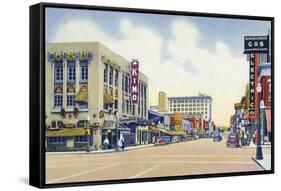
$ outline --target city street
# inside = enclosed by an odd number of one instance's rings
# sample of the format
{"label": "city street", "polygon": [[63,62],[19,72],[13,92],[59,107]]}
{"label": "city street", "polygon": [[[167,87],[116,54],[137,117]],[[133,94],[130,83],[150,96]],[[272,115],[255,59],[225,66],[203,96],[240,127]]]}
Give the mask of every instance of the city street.
{"label": "city street", "polygon": [[[185,175],[213,173],[252,171],[264,170],[251,159],[255,155],[255,147],[235,148],[227,148],[224,140],[219,143],[211,141],[213,139],[200,139],[200,140],[178,143],[162,146],[154,146],[122,152],[113,153],[87,154],[70,154],[46,155],[46,183],[80,182],[85,181],[91,181],[117,179],[128,179],[150,177]],[[266,154],[270,154],[270,149],[266,148],[262,151]]]}

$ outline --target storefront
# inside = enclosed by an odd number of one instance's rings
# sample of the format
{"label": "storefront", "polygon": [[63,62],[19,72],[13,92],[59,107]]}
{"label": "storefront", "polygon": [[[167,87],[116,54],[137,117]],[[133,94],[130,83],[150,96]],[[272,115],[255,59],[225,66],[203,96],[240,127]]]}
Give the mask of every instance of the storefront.
{"label": "storefront", "polygon": [[93,135],[91,134],[91,130],[88,128],[63,128],[59,129],[51,130],[46,130],[46,151],[67,151],[82,150],[86,150],[93,145]]}

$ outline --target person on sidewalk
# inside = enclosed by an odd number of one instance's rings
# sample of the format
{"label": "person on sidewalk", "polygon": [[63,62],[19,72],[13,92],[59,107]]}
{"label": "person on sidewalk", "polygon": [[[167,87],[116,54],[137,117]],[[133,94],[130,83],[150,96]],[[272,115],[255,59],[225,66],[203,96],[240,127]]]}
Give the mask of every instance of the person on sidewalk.
{"label": "person on sidewalk", "polygon": [[124,138],[121,140],[122,144],[122,151],[124,151],[125,147],[125,143]]}
{"label": "person on sidewalk", "polygon": [[104,148],[106,151],[108,149],[109,141],[107,137],[106,137],[103,142]]}
{"label": "person on sidewalk", "polygon": [[122,142],[120,138],[118,141],[117,148],[117,150],[120,151],[122,147]]}

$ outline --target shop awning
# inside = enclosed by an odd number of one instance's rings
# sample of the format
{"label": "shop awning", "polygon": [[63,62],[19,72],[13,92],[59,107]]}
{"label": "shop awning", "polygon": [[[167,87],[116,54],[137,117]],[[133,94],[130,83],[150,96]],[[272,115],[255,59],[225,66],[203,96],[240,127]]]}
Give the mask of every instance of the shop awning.
{"label": "shop awning", "polygon": [[112,96],[106,93],[104,93],[103,98],[104,104],[112,104],[113,102],[113,100]]}
{"label": "shop awning", "polygon": [[153,126],[149,126],[149,130],[154,133],[159,133],[159,129]]}
{"label": "shop awning", "polygon": [[185,132],[183,131],[176,131],[176,134],[179,135],[185,135]]}
{"label": "shop awning", "polygon": [[130,131],[131,129],[123,124],[119,123],[118,130]]}
{"label": "shop awning", "polygon": [[151,125],[151,121],[150,120],[142,119],[138,119],[136,122],[137,125],[142,125],[146,126],[147,125]]}
{"label": "shop awning", "polygon": [[86,91],[79,91],[78,94],[77,93],[74,99],[75,102],[88,102],[88,92]]}
{"label": "shop awning", "polygon": [[51,130],[47,130],[46,133],[46,137],[65,137],[82,136],[88,135],[90,134],[89,129],[83,128],[75,128],[71,129],[65,129]]}
{"label": "shop awning", "polygon": [[265,110],[266,118],[267,131],[270,132],[271,132],[271,110]]}

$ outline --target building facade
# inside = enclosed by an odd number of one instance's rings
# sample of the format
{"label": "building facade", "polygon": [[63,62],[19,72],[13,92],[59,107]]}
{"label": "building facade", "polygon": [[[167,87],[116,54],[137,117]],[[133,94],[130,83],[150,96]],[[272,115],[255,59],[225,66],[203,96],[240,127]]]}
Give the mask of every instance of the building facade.
{"label": "building facade", "polygon": [[168,111],[169,113],[173,113],[177,112],[182,113],[186,116],[201,116],[202,119],[206,121],[211,122],[212,120],[212,99],[210,96],[206,95],[201,95],[197,96],[177,97],[168,97]]}
{"label": "building facade", "polygon": [[158,93],[158,110],[160,113],[164,113],[167,112],[167,96],[165,92],[161,91]]}
{"label": "building facade", "polygon": [[130,118],[138,118],[145,119],[148,115],[148,78],[143,74],[139,72],[138,95],[138,104],[132,104],[131,97],[131,85],[130,62],[119,55],[113,52],[98,42],[78,42],[76,43],[48,43],[46,46],[46,83],[45,81],[46,91],[46,148],[55,149],[59,147],[66,148],[81,148],[102,149],[103,140],[108,137],[111,146],[116,145],[117,139],[121,137],[125,137],[126,144],[130,144],[132,138],[129,129],[119,125],[119,120]]}

